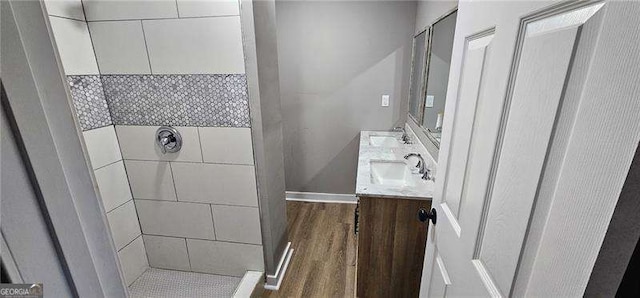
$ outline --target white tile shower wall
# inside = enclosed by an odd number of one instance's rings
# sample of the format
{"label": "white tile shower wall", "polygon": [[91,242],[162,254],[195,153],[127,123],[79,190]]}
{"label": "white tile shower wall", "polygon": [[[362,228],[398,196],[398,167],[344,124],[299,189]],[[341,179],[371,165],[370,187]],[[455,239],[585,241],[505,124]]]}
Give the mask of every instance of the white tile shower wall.
{"label": "white tile shower wall", "polygon": [[145,161],[126,160],[125,165],[134,199],[146,199],[161,200],[176,201],[177,199],[170,166],[169,162]]}
{"label": "white tile shower wall", "polygon": [[117,162],[96,170],[95,171],[95,176],[106,213],[132,199],[125,169],[122,161]]}
{"label": "white tile shower wall", "polygon": [[82,75],[99,74],[98,68],[95,57],[91,40],[86,22],[64,18],[50,16],[49,19],[62,64],[66,75]]}
{"label": "white tile shower wall", "polygon": [[[209,163],[212,161],[240,161],[251,163],[252,145],[249,128],[226,128],[218,127],[196,128],[195,139],[183,144],[183,149],[195,156],[201,156],[202,152],[208,152],[208,161],[164,161],[165,157],[150,149],[156,146],[153,137],[158,126],[115,126],[119,140],[123,143],[122,150],[131,184],[151,267],[186,270],[239,276],[247,270],[256,270],[263,267],[261,232],[254,167],[254,165]],[[194,251],[183,249],[179,241],[208,240],[202,243],[196,242]],[[185,264],[185,254],[191,261],[188,270]],[[128,160],[133,155],[139,160]],[[195,252],[198,262],[192,259]],[[211,256],[219,252],[222,256]],[[239,155],[237,151],[245,152]]]}
{"label": "white tile shower wall", "polygon": [[[120,141],[123,156],[131,170],[130,177],[135,196],[139,195],[144,199],[156,199],[152,193],[161,189],[163,193],[170,192],[171,187],[168,176],[172,176],[178,201],[257,207],[257,196],[255,174],[255,168],[251,165],[203,163],[201,157],[201,150],[207,152],[217,152],[216,160],[230,160],[237,157],[236,147],[242,144],[246,147],[243,151],[251,152],[252,144],[248,134],[248,129],[240,128],[206,128],[207,133],[199,135],[197,131],[204,128],[186,127],[178,127],[184,141],[181,151],[174,154],[161,154],[155,142],[155,133],[158,127],[152,126],[116,126],[117,135]],[[162,161],[171,160],[170,166],[171,174],[167,173],[167,167],[163,164],[132,162],[130,160]],[[228,141],[231,145],[225,150],[220,150],[220,143],[226,146],[228,139],[240,139],[239,143]],[[201,138],[212,138],[218,135],[226,135],[227,139],[200,141]],[[225,131],[217,134],[216,130]]]}
{"label": "white tile shower wall", "polygon": [[87,21],[118,20],[145,19],[170,18],[177,18],[177,9],[175,1],[160,0],[139,0],[125,1],[103,0],[83,0],[84,8]]}
{"label": "white tile shower wall", "polygon": [[[137,20],[129,21],[89,22],[89,28],[94,47],[95,53],[101,74],[151,74],[142,27],[142,22]],[[117,43],[118,47],[114,47]]]}
{"label": "white tile shower wall", "polygon": [[48,0],[44,1],[47,11],[48,15],[69,18],[84,21],[85,19],[83,10],[83,6],[81,0],[56,0],[54,1]]}
{"label": "white tile shower wall", "polygon": [[211,211],[208,205],[196,203],[174,202],[166,201],[144,200],[135,200],[142,231],[145,234],[167,236],[215,240],[214,228]]}
{"label": "white tile shower wall", "polygon": [[145,270],[149,268],[149,265],[142,236],[140,236],[133,241],[118,252],[118,255],[123,273],[126,284],[131,285]]}
{"label": "white tile shower wall", "polygon": [[171,153],[163,154],[155,142],[156,132],[159,126],[124,126],[116,125],[116,130],[120,144],[124,159],[141,160],[174,161],[202,162],[202,157],[197,129],[196,127],[175,127],[181,134],[183,141],[182,149],[176,153]]}
{"label": "white tile shower wall", "polygon": [[128,285],[132,282],[149,267],[143,241],[141,237],[141,231],[137,214],[132,197],[117,138],[114,127],[110,125],[105,127],[82,132],[90,160],[93,166],[98,190],[102,199],[108,222],[121,265],[124,277]]}
{"label": "white tile shower wall", "polygon": [[[189,0],[164,1],[142,0],[129,1],[83,0],[96,52],[103,92],[121,149],[143,235],[124,247],[119,253],[128,284],[150,264],[162,268],[197,271],[240,276],[247,270],[263,270],[263,260],[252,145],[238,0],[209,1]],[[159,125],[174,125],[181,132],[184,142],[181,153],[163,155],[155,144],[155,132]],[[189,263],[191,253],[186,241],[191,241],[198,264]],[[90,118],[86,126],[91,127],[100,122]],[[216,239],[216,225],[220,225],[221,237]],[[81,103],[91,111],[90,100]],[[146,241],[148,255],[141,254]],[[234,127],[217,131],[219,126]],[[201,174],[194,177],[192,169]],[[113,227],[117,231],[129,229]],[[84,113],[90,116],[97,113]],[[112,213],[120,211],[118,207]]]}
{"label": "white tile shower wall", "polygon": [[250,128],[238,128],[202,127],[198,129],[202,146],[203,162],[217,163],[254,165],[252,145],[251,132]]}
{"label": "white tile shower wall", "polygon": [[155,268],[170,269],[189,271],[191,268],[187,251],[186,242],[185,238],[179,238],[148,235],[143,235],[150,266]]}
{"label": "white tile shower wall", "polygon": [[[92,168],[93,168],[97,186],[103,205],[121,266],[125,281],[129,285],[149,267],[139,224],[123,163],[119,144],[104,95],[92,44],[80,0],[47,0],[45,4],[48,12],[52,30],[71,93],[78,121],[83,131],[82,135]],[[65,18],[50,15],[58,15]]]}
{"label": "white tile shower wall", "polygon": [[203,240],[193,239],[187,239],[187,245],[193,271],[216,274],[236,276],[243,276],[247,270],[256,271],[264,271],[264,264],[263,259],[262,246],[258,245],[245,244]]}
{"label": "white tile shower wall", "polygon": [[113,126],[109,125],[101,128],[84,131],[83,135],[88,153],[93,169],[97,169],[116,162],[123,159],[122,157],[115,130]]}
{"label": "white tile shower wall", "polygon": [[143,20],[143,24],[151,66],[152,74],[241,74],[245,73],[241,30],[239,16],[181,19],[151,20]]}
{"label": "white tile shower wall", "polygon": [[137,214],[130,190],[128,181],[117,140],[113,126],[108,126],[83,132],[89,157],[93,165],[103,165],[99,168],[94,170],[96,181],[103,204],[115,246],[118,251],[118,255],[125,280],[128,286],[149,267],[145,249],[141,236],[141,231]]}
{"label": "white tile shower wall", "polygon": [[224,16],[239,15],[239,4],[237,0],[218,0],[214,1],[198,0],[177,0],[179,17],[183,18],[186,17],[195,17],[218,16]]}
{"label": "white tile shower wall", "polygon": [[107,213],[107,217],[113,239],[116,245],[117,250],[121,250],[125,246],[136,238],[141,235],[141,232],[135,207],[133,200],[131,200],[124,204]]}
{"label": "white tile shower wall", "polygon": [[139,222],[132,197],[117,137],[113,125],[100,128],[84,131],[83,135],[89,158],[93,167],[99,193],[102,199],[108,222],[121,265],[124,277],[128,285],[132,282],[149,267],[140,228]]}
{"label": "white tile shower wall", "polygon": [[245,206],[258,207],[256,187],[255,171],[253,166],[241,165],[232,165],[196,163],[173,163],[172,166],[178,201]]}
{"label": "white tile shower wall", "polygon": [[212,212],[214,220],[214,225],[216,229],[216,239],[224,241],[258,244],[262,244],[260,225],[259,211],[258,208],[252,207],[226,206],[222,205],[212,205]]}
{"label": "white tile shower wall", "polygon": [[[90,0],[84,2],[89,31],[85,22],[76,21],[81,29],[84,38],[71,38],[77,42],[83,41],[90,49],[82,52],[92,60],[96,74],[99,67],[104,93],[114,125],[156,125],[249,127],[248,99],[244,69],[244,59],[237,1],[183,1],[179,4],[174,1],[120,1]],[[92,101],[87,101],[91,96],[84,95],[85,100],[74,98],[74,105],[87,107],[86,111],[93,111]],[[103,114],[88,113],[89,121],[103,123],[93,117]],[[185,15],[178,20],[177,12],[180,6]],[[83,125],[84,130],[100,127],[91,124]],[[78,47],[70,47],[69,53]],[[85,115],[79,112],[81,121]],[[65,53],[61,50],[64,63]],[[195,14],[199,16],[183,18]],[[72,35],[66,32],[63,37]],[[67,74],[80,74],[75,71]]]}

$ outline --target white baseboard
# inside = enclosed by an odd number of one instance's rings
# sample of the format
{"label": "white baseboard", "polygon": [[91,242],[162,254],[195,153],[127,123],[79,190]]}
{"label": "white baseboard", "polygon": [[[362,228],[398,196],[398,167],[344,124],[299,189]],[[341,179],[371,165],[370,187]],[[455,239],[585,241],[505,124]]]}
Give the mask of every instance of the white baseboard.
{"label": "white baseboard", "polygon": [[357,196],[350,194],[344,194],[322,193],[304,192],[300,192],[286,191],[286,200],[291,201],[319,202],[322,203],[342,203],[357,204]]}
{"label": "white baseboard", "polygon": [[280,287],[285,275],[291,259],[293,254],[293,250],[291,247],[291,242],[288,242],[284,250],[285,251],[282,255],[278,264],[275,274],[271,275],[267,275],[266,282],[263,288],[267,290],[277,291]]}

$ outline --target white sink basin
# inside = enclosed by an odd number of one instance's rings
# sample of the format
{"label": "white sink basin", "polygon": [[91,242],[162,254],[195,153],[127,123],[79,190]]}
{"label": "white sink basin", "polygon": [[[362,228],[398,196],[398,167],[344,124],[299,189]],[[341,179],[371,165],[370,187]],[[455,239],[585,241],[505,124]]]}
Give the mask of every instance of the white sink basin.
{"label": "white sink basin", "polygon": [[401,143],[394,137],[390,136],[370,136],[369,138],[369,142],[371,146],[380,147],[400,147]]}
{"label": "white sink basin", "polygon": [[410,169],[404,161],[370,160],[371,178],[371,182],[374,184],[378,184],[390,186],[415,186],[415,181]]}

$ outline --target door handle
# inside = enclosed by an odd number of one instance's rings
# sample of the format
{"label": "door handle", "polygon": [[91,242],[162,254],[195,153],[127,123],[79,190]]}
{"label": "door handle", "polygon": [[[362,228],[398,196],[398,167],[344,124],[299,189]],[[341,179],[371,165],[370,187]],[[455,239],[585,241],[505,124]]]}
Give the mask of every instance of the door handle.
{"label": "door handle", "polygon": [[422,222],[426,222],[429,218],[434,225],[435,225],[437,220],[437,213],[435,208],[432,208],[431,211],[428,211],[424,208],[420,208],[418,212],[418,219]]}

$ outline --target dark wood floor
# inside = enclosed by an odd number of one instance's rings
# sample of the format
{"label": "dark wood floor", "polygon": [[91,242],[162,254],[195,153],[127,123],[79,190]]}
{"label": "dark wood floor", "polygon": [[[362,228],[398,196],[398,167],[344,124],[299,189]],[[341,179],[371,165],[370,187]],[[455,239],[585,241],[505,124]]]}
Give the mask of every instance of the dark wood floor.
{"label": "dark wood floor", "polygon": [[354,297],[356,272],[356,259],[357,242],[353,232],[355,204],[342,204],[295,202],[287,202],[287,210],[289,233],[289,239],[294,249],[294,254],[279,291],[265,291],[263,297]]}

